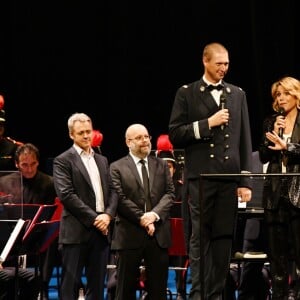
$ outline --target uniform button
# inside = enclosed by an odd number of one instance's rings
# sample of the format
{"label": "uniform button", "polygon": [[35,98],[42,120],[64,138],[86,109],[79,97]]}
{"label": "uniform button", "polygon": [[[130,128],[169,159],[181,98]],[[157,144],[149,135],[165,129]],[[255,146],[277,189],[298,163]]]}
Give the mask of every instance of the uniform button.
{"label": "uniform button", "polygon": [[210,147],[213,148],[214,146],[214,144],[210,144]]}
{"label": "uniform button", "polygon": [[225,138],[229,138],[229,134],[227,134],[229,133],[225,134]]}
{"label": "uniform button", "polygon": [[214,154],[210,154],[210,158],[214,158]]}
{"label": "uniform button", "polygon": [[227,160],[229,159],[229,156],[225,156],[224,159]]}
{"label": "uniform button", "polygon": [[225,144],[225,148],[228,149],[229,147],[228,143],[226,146]]}

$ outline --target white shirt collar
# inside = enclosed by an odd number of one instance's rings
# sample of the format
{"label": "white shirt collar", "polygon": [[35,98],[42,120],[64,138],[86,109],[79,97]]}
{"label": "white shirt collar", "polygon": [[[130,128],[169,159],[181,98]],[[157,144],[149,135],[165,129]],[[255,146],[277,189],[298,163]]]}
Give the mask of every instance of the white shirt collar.
{"label": "white shirt collar", "polygon": [[73,144],[73,146],[78,154],[81,156],[84,155],[94,156],[94,151],[91,147],[90,149],[90,153],[89,154],[85,152],[82,148],[75,144]]}
{"label": "white shirt collar", "polygon": [[[141,158],[138,157],[134,155],[130,152],[129,153],[130,155],[133,159],[136,165],[140,162]],[[142,158],[146,161],[146,165],[148,162],[148,157],[144,157],[146,158]]]}
{"label": "white shirt collar", "polygon": [[206,79],[204,75],[203,77],[203,81],[208,85],[214,85],[215,86],[219,84],[222,84],[222,80],[218,81],[220,82],[214,83],[213,83]]}

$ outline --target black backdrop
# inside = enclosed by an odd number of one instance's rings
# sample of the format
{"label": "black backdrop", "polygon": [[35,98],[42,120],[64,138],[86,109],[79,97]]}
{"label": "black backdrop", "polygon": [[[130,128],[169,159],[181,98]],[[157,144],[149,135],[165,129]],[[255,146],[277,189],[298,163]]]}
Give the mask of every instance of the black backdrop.
{"label": "black backdrop", "polygon": [[7,116],[7,134],[15,139],[36,144],[40,149],[43,158],[54,157],[71,145],[67,130],[67,119],[73,112],[85,112],[92,117],[95,129],[99,129],[104,135],[102,150],[111,162],[128,152],[124,142],[124,132],[129,124],[139,122],[147,126],[153,138],[153,148],[159,134],[167,133],[170,112],[177,88],[186,83],[199,79],[203,71],[201,59],[204,44],[215,41],[221,42],[228,48],[230,55],[230,68],[225,80],[238,85],[247,92],[254,151],[257,147],[261,136],[261,125],[264,117],[271,112],[270,89],[272,82],[287,74],[299,78],[299,24],[297,0],[275,1],[226,1],[214,0],[200,1],[67,1],[1,1],[0,8],[0,91],[6,98],[5,108]]}

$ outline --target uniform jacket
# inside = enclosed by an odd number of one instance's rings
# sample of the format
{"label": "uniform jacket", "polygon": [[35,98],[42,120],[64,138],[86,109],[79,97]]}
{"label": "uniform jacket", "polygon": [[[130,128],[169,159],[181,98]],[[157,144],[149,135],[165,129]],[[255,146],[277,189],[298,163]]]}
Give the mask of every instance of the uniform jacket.
{"label": "uniform jacket", "polygon": [[[140,247],[147,236],[146,230],[140,226],[140,219],[144,212],[145,198],[143,185],[134,161],[130,155],[115,161],[110,166],[112,180],[119,196],[119,200],[113,235],[112,245],[112,249],[116,250],[121,249],[132,249]],[[149,177],[152,211],[156,212],[161,219],[155,223],[155,237],[160,247],[165,248],[169,247],[171,243],[170,220],[169,222],[170,210],[174,200],[174,187],[167,163],[161,159],[153,156],[148,156]]]}
{"label": "uniform jacket", "polygon": [[[95,195],[89,175],[80,157],[73,146],[66,151],[55,158],[53,164],[53,174],[54,182],[57,194],[64,207],[61,218],[59,238],[59,242],[68,244],[73,243],[77,244],[86,242],[89,239],[91,230],[95,228],[93,224],[97,215],[96,210],[96,202]],[[117,195],[114,191],[109,172],[109,168],[107,158],[102,155],[95,153],[94,158],[99,169],[104,197],[105,212],[114,218],[117,205]]]}
{"label": "uniform jacket", "polygon": [[0,137],[0,171],[7,171],[16,170],[15,161],[15,157],[14,157],[18,144],[13,142],[15,141],[6,137],[2,137],[1,139]]}
{"label": "uniform jacket", "polygon": [[[197,178],[200,173],[225,173],[230,174],[239,173],[243,171],[249,172],[251,168],[251,158],[252,148],[251,135],[246,97],[245,92],[240,88],[222,81],[224,86],[223,91],[226,100],[225,106],[229,111],[229,121],[222,131],[220,126],[209,129],[208,124],[208,118],[220,109],[209,91],[206,87],[206,83],[202,79],[181,87],[177,91],[171,114],[169,125],[169,136],[172,143],[176,148],[184,148],[185,152],[185,161],[186,175],[188,179]],[[240,180],[240,186],[246,186],[251,187],[249,177],[235,177]],[[193,122],[197,121],[201,138],[196,140],[194,133]]]}

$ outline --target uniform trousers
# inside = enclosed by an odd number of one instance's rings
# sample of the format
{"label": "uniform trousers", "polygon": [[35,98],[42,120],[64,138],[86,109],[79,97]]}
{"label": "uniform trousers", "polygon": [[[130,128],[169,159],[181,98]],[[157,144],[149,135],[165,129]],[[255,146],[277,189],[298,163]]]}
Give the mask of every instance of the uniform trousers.
{"label": "uniform trousers", "polygon": [[[237,213],[238,205],[236,192],[237,186],[237,182],[229,180],[204,179],[200,185],[199,179],[188,180],[188,195],[192,228],[189,251],[192,286],[189,298],[195,300],[200,300],[201,290],[204,289],[205,300],[221,299],[224,288],[226,283],[226,279],[229,272],[233,236]],[[203,254],[203,266],[201,266],[200,259],[201,251]],[[201,286],[201,281],[203,281],[204,286]],[[202,197],[200,193],[201,188]]]}

